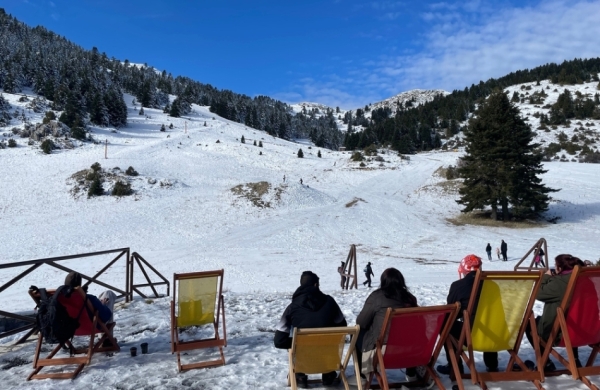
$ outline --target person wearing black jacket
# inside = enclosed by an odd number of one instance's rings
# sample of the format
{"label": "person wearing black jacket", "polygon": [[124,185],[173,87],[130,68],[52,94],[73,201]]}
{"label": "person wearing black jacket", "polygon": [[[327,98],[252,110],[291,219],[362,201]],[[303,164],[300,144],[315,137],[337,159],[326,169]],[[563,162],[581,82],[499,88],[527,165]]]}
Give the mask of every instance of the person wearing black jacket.
{"label": "person wearing black jacket", "polygon": [[507,261],[507,243],[503,240],[501,241],[501,245],[500,247],[503,260],[503,261]]}
{"label": "person wearing black jacket", "polygon": [[371,262],[368,262],[367,265],[364,270],[366,279],[367,279],[364,283],[363,281],[363,285],[368,285],[369,289],[371,286],[371,276],[374,276],[371,265]]}
{"label": "person wearing black jacket", "polygon": [[[341,310],[336,302],[332,297],[321,292],[319,288],[319,279],[317,275],[310,271],[304,271],[300,280],[300,287],[294,292],[291,303],[285,310],[276,329],[274,340],[275,347],[281,349],[287,349],[291,348],[293,328],[309,328],[328,327],[347,326],[347,323]],[[332,385],[338,374],[334,371],[329,373],[322,373],[323,385]],[[308,387],[307,376],[298,372],[296,375],[297,383],[302,387]]]}
{"label": "person wearing black jacket", "polygon": [[490,244],[491,243],[488,243],[485,249],[485,250],[487,254],[489,262],[490,261],[492,261],[492,257],[491,252],[492,252],[492,248]]}
{"label": "person wearing black jacket", "polygon": [[[458,315],[450,330],[451,335],[458,340],[462,331],[463,325],[463,311],[467,309],[474,283],[476,272],[482,265],[481,259],[475,255],[470,255],[464,258],[461,264],[464,268],[459,268],[459,274],[463,269],[466,273],[461,275],[462,278],[452,283],[449,292],[447,299],[447,304],[452,304],[456,302],[460,303],[461,307]],[[497,352],[483,352],[483,359],[488,372],[498,372],[498,356]],[[436,369],[439,373],[447,375],[451,374],[451,368],[448,363],[447,365],[438,365]],[[459,369],[463,373],[463,367],[462,362],[459,358]],[[444,347],[447,356],[449,356],[449,352],[445,344]]]}

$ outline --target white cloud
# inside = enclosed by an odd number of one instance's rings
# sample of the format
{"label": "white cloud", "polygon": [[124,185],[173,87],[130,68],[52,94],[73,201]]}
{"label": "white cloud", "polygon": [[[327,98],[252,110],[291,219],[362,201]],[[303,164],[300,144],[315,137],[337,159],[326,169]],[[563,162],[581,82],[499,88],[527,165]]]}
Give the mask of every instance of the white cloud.
{"label": "white cloud", "polygon": [[[576,58],[589,58],[600,56],[600,11],[600,0],[571,2],[557,1],[543,3],[535,7],[494,10],[487,9],[477,2],[466,3],[463,7],[470,10],[479,10],[485,18],[476,19],[474,24],[469,15],[453,12],[432,12],[424,15],[424,19],[438,21],[427,35],[425,47],[417,54],[387,59],[381,62],[377,71],[396,77],[389,92],[413,88],[430,88],[459,89],[492,77],[499,77],[516,70],[538,66],[550,62],[559,62]],[[438,5],[437,10],[444,8]]]}
{"label": "white cloud", "polygon": [[444,2],[432,5],[426,13],[421,14],[422,23],[429,25],[428,32],[412,41],[418,48],[405,50],[399,55],[393,55],[394,51],[389,47],[387,53],[375,58],[365,58],[363,62],[356,61],[338,69],[337,75],[325,75],[318,80],[305,81],[293,86],[300,100],[320,102],[325,104],[347,108],[361,107],[370,102],[374,102],[414,88],[451,90],[462,89],[480,81],[503,76],[511,72],[542,65],[551,62],[559,63],[576,58],[592,58],[600,56],[600,0],[550,1],[527,7],[508,8],[489,2],[475,0],[455,3]]}

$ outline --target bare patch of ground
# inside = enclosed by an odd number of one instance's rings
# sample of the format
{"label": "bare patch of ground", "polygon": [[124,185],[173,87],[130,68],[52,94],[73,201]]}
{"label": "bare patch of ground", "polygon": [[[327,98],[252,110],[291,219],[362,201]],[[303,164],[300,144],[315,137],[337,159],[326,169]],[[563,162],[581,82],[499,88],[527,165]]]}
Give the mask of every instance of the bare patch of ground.
{"label": "bare patch of ground", "polygon": [[[268,193],[271,187],[270,183],[265,181],[261,181],[261,182],[241,184],[231,188],[232,193],[238,196],[245,198],[251,202],[254,206],[262,208],[267,208],[271,207],[271,203],[262,199],[262,197]],[[283,189],[279,187],[275,196],[279,199]]]}
{"label": "bare patch of ground", "polygon": [[345,207],[347,207],[347,208],[355,206],[359,201],[367,203],[366,202],[364,199],[358,198],[355,197],[354,199],[346,204]]}
{"label": "bare patch of ground", "polygon": [[523,221],[503,221],[490,218],[492,212],[488,211],[479,212],[463,213],[455,217],[447,218],[445,220],[456,226],[473,225],[477,226],[500,227],[519,229],[536,228],[542,227],[548,224],[544,221],[525,220]]}

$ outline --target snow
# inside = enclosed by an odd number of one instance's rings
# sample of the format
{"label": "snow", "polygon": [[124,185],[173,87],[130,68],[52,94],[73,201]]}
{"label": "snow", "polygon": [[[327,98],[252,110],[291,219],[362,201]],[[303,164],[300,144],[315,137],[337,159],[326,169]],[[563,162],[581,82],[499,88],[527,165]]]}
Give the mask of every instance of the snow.
{"label": "snow", "polygon": [[[45,156],[36,144],[29,146],[26,139],[15,138],[19,146],[0,150],[2,252],[0,263],[5,263],[126,247],[139,253],[169,279],[176,273],[224,268],[228,346],[224,349],[227,363],[224,367],[177,373],[175,356],[170,353],[169,298],[137,299],[115,310],[116,332],[122,351],[113,355],[98,354],[69,386],[76,389],[205,388],[242,389],[285,389],[288,362],[286,351],[273,348],[272,333],[304,270],[311,270],[321,277],[321,288],[337,300],[351,326],[370,291],[359,284],[359,290],[340,291],[337,266],[346,259],[351,244],[356,244],[359,270],[370,260],[376,273],[374,288],[378,286],[378,276],[386,267],[398,267],[421,305],[444,304],[450,283],[457,278],[458,262],[470,252],[486,258],[484,248],[489,241],[495,248],[503,238],[508,244],[509,262],[485,261],[484,269],[510,270],[541,236],[547,239],[550,257],[566,252],[595,262],[598,258],[597,238],[600,231],[600,185],[597,165],[566,162],[545,162],[544,184],[562,190],[554,194],[547,218],[558,217],[557,224],[545,223],[526,228],[487,227],[468,225],[456,226],[447,220],[460,214],[456,194],[435,171],[440,167],[454,165],[462,152],[435,152],[418,154],[405,161],[390,150],[381,155],[385,162],[368,161],[363,169],[349,159],[351,153],[325,150],[303,143],[288,142],[217,116],[204,107],[193,105],[193,112],[184,118],[170,118],[158,110],[146,108],[143,116],[131,104],[133,96],[126,96],[130,117],[126,129],[93,128],[92,136],[98,143],[81,143],[71,150],[57,150]],[[134,167],[141,175],[131,180],[135,194],[128,197],[73,198],[71,176],[97,162],[105,169]],[[34,345],[12,346],[16,336],[0,340],[0,367],[22,360],[25,364],[0,370],[2,388],[49,389],[66,386],[63,380],[24,381],[31,368]],[[25,292],[30,285],[54,287],[61,284],[65,273],[44,266],[2,293],[2,311],[31,311],[32,303]],[[261,199],[271,207],[258,207],[250,199],[234,194],[232,188],[258,182],[269,182],[269,190]],[[546,379],[546,389],[586,389],[565,375]],[[104,263],[85,259],[64,263],[94,275]],[[17,95],[3,94],[13,106],[25,109],[30,121],[40,122],[42,115],[28,111]],[[489,389],[533,389],[529,382],[490,383]],[[104,281],[122,286],[125,266],[113,269]],[[148,341],[150,354],[129,357],[129,348]],[[0,270],[2,284],[24,269]],[[3,140],[11,136],[10,129],[20,126],[16,119],[0,131]],[[522,350],[524,358],[532,359],[532,348],[525,340]],[[500,365],[507,363],[508,355],[500,354]],[[92,286],[90,292],[100,294],[101,288]],[[590,352],[582,348],[582,362]],[[483,367],[481,355],[476,356],[478,366]],[[305,158],[296,158],[301,146]],[[161,123],[168,127],[166,132],[159,132]],[[253,141],[262,141],[263,147],[253,146]],[[535,311],[540,314],[542,305],[536,304]],[[104,142],[109,141],[106,160]],[[467,389],[478,388],[466,381]]]}

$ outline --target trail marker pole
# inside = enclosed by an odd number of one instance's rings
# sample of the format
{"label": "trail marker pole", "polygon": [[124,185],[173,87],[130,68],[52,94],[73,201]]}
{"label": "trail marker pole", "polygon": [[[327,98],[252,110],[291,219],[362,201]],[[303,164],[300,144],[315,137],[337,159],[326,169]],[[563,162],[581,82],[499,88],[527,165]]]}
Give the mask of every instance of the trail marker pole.
{"label": "trail marker pole", "polygon": [[106,138],[105,143],[105,159],[107,159],[107,151],[108,141]]}

